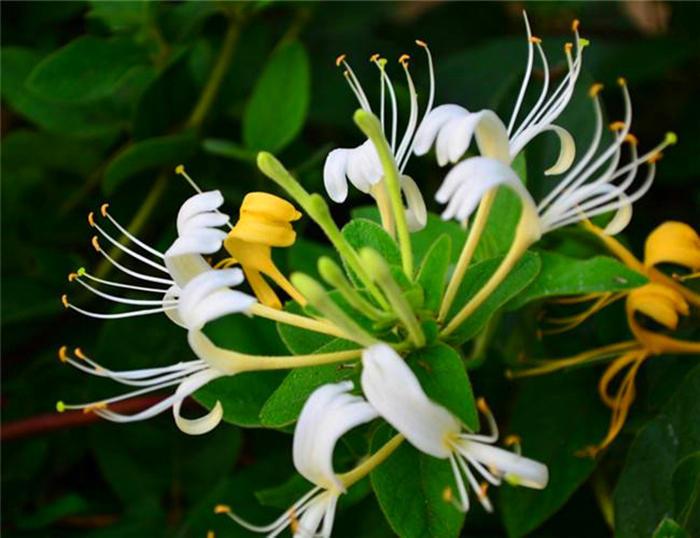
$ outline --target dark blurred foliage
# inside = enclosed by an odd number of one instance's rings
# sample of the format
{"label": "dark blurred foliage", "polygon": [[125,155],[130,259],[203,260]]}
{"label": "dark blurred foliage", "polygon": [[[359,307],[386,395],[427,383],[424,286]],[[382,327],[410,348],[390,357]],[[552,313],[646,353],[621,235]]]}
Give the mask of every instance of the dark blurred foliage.
{"label": "dark blurred foliage", "polygon": [[[350,119],[356,103],[333,59],[345,52],[369,93],[378,93],[376,69],[366,60],[376,51],[388,58],[396,82],[403,76],[395,61],[403,51],[412,54],[412,73],[423,96],[427,87],[427,67],[414,39],[427,40],[435,57],[438,103],[455,102],[474,110],[489,106],[507,118],[524,68],[526,51],[521,10],[527,8],[535,33],[542,37],[556,77],[563,73],[562,44],[570,38],[571,19],[580,18],[583,35],[590,40],[579,94],[561,121],[585,144],[593,122],[586,90],[592,81],[604,82],[607,117],[617,119],[622,107],[615,77],[626,76],[634,101],[634,131],[644,149],[652,146],[672,129],[681,142],[666,152],[651,194],[636,205],[634,219],[624,237],[639,254],[646,234],[667,218],[700,225],[700,194],[697,157],[700,142],[699,3],[469,3],[447,2],[269,3],[3,2],[2,15],[2,423],[18,428],[22,438],[2,440],[2,531],[4,536],[205,536],[207,529],[217,529],[217,537],[246,534],[212,514],[213,503],[225,502],[257,522],[274,516],[284,504],[253,493],[286,482],[293,474],[288,434],[258,429],[242,430],[225,423],[211,435],[189,438],[178,432],[169,413],[145,423],[122,425],[86,421],[81,426],[52,428],[56,400],[87,401],[113,394],[117,387],[90,379],[58,363],[56,351],[60,345],[80,346],[110,366],[125,368],[174,362],[189,356],[183,334],[161,317],[101,323],[64,310],[58,297],[67,290],[82,305],[97,310],[106,306],[78,292],[65,276],[79,266],[99,267],[85,215],[109,199],[112,213],[126,224],[137,214],[139,235],[152,244],[165,247],[174,235],[174,215],[191,188],[172,171],[181,161],[204,188],[220,188],[233,211],[248,190],[275,190],[254,167],[254,152],[266,144],[313,190],[322,190],[322,161],[330,147],[357,145],[362,138]],[[610,533],[602,514],[613,507],[611,497],[633,435],[661,409],[692,365],[687,359],[650,361],[640,377],[640,394],[625,432],[591,477],[585,468],[580,489],[531,536],[602,536]],[[506,418],[518,397],[516,386],[503,380],[501,363],[523,350],[517,336],[536,328],[526,319],[507,316],[501,326],[489,363],[472,376],[477,393],[488,395],[498,416]],[[571,337],[550,338],[538,352],[553,356],[618,339],[627,332],[620,308],[610,308]],[[372,496],[340,512],[336,536],[392,536]],[[36,72],[35,67],[86,34],[111,45],[102,52],[103,66],[93,73],[78,62]],[[304,47],[272,93],[251,109],[257,79],[280,48]],[[202,118],[194,113],[231,26],[238,34],[218,92]],[[551,437],[559,436],[556,424],[582,420],[587,409],[600,416],[594,376],[584,376],[580,408],[552,410]],[[553,154],[553,142],[545,138],[528,148],[529,187],[537,194],[548,187],[537,172]],[[475,507],[467,518],[464,536],[493,536],[507,533],[501,516],[487,516]],[[412,159],[410,171],[430,200],[444,173],[431,159]],[[251,335],[249,348],[273,352],[281,348],[274,335],[265,339]],[[541,380],[535,394],[563,391],[557,380]],[[349,218],[348,205],[333,207],[339,223]],[[316,229],[300,224],[305,238],[321,240]],[[290,249],[289,259],[303,261],[303,250]],[[643,536],[636,531],[619,528],[618,536]],[[408,96],[399,83],[399,100],[405,106]],[[86,42],[85,50],[95,52],[95,41]],[[368,203],[355,191],[353,203]]]}

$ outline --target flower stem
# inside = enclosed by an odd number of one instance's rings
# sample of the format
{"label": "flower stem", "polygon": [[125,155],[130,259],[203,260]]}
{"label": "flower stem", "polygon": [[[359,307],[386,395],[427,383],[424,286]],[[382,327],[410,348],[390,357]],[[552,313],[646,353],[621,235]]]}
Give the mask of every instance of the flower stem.
{"label": "flower stem", "polygon": [[442,301],[438,317],[438,322],[444,321],[454,300],[465,273],[468,268],[479,241],[487,222],[488,218],[496,193],[496,189],[492,189],[482,198],[474,220],[456,266],[449,283]]}
{"label": "flower stem", "polygon": [[373,143],[377,152],[384,174],[383,182],[385,183],[392,209],[396,227],[402,259],[403,269],[408,278],[413,280],[413,258],[409,232],[401,193],[399,172],[392,152],[385,137],[379,121],[372,113],[360,109],[355,112],[354,121],[363,132]]}
{"label": "flower stem", "polygon": [[384,445],[380,449],[365,460],[355,468],[338,476],[340,480],[346,488],[351,486],[366,476],[375,468],[385,461],[401,444],[405,439],[403,435],[397,434]]}
{"label": "flower stem", "polygon": [[249,310],[253,315],[311,331],[351,340],[347,334],[334,324],[295,314],[256,303]]}
{"label": "flower stem", "polygon": [[373,186],[370,190],[374,197],[379,211],[383,228],[393,237],[395,236],[394,224],[393,220],[386,187],[383,181],[380,181],[379,183]]}

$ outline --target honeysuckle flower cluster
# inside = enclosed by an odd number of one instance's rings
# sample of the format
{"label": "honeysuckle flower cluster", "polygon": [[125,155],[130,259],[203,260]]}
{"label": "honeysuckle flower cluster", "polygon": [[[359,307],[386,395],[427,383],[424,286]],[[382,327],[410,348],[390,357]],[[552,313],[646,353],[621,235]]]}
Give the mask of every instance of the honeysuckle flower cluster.
{"label": "honeysuckle flower cluster", "polygon": [[[546,233],[578,222],[601,239],[615,256],[653,281],[627,294],[627,317],[636,339],[513,375],[538,373],[620,352],[601,380],[601,398],[614,410],[610,431],[601,448],[611,443],[621,428],[634,395],[634,376],[648,356],[668,352],[695,352],[698,346],[647,330],[637,317],[641,314],[672,330],[698,297],[654,266],[670,262],[698,272],[700,243],[693,229],[675,222],[662,226],[648,239],[645,263],[639,262],[613,238],[631,219],[631,205],[650,189],[661,150],[676,141],[671,133],[653,149],[639,154],[637,140],[631,133],[632,103],[625,79],[618,80],[625,106],[624,119],[611,123],[612,142],[601,149],[604,127],[600,83],[591,87],[593,137],[578,159],[574,137],[556,122],[573,97],[589,42],[580,36],[578,21],[572,25],[573,41],[563,48],[567,73],[554,89],[541,39],[533,35],[525,17],[528,51],[524,78],[508,123],[489,110],[471,112],[457,104],[434,106],[435,84],[432,55],[424,40],[415,42],[426,54],[430,84],[422,113],[407,54],[398,58],[406,79],[410,104],[404,131],[400,135],[398,107],[388,61],[375,53],[370,60],[379,70],[379,106],[374,109],[344,54],[336,59],[360,105],[353,118],[366,140],[354,148],[338,148],[328,153],[323,171],[325,189],[332,202],[346,203],[349,183],[375,200],[384,239],[395,244],[399,261],[369,246],[358,246],[338,227],[322,194],[308,192],[274,156],[262,151],[257,158],[258,169],[290,199],[264,192],[247,193],[240,205],[235,223],[226,211],[220,191],[202,191],[181,165],[177,170],[197,191],[180,208],[175,222],[176,238],[163,253],[131,234],[103,204],[97,217],[91,212],[87,221],[98,234],[91,240],[95,250],[131,282],[110,280],[81,268],[68,278],[101,299],[118,305],[117,310],[90,310],[62,296],[65,307],[92,318],[114,319],[163,313],[185,331],[192,359],[162,366],[123,371],[108,368],[80,349],[60,348],[60,360],[91,376],[108,378],[132,389],[116,397],[80,404],[58,402],[58,411],[82,410],[116,422],[138,421],[171,409],[177,426],[186,434],[205,434],[223,421],[225,402],[217,401],[201,418],[187,419],[180,414],[184,400],[209,382],[247,372],[308,368],[336,363],[359,373],[359,384],[347,380],[313,387],[298,417],[293,442],[293,465],[314,487],[271,524],[257,527],[224,503],[215,509],[251,531],[277,536],[289,527],[295,536],[331,536],[338,501],[348,489],[381,466],[402,445],[448,465],[452,478],[444,487],[443,500],[464,513],[474,496],[487,512],[494,510],[486,489],[503,484],[539,489],[548,486],[548,464],[523,456],[518,436],[506,436],[500,449],[497,422],[483,399],[462,403],[480,411],[489,427],[485,434],[471,429],[450,406],[425,388],[406,358],[437,344],[461,351],[455,334],[501,285],[528,249]],[[438,165],[452,164],[434,198],[445,207],[441,217],[468,224],[464,246],[455,267],[439,286],[438,306],[427,307],[410,234],[427,226],[427,213],[420,182],[405,174],[410,156],[426,154],[434,147]],[[345,342],[344,350],[282,356],[253,355],[218,346],[205,332],[206,325],[222,317],[251,316]],[[500,186],[516,192],[523,207],[510,248],[482,287],[467,299],[458,298]],[[296,242],[295,221],[309,217],[324,233],[343,264],[325,256],[318,260],[319,280],[303,273],[284,274],[272,260],[272,248],[287,248]],[[536,136],[554,133],[560,143],[559,159],[541,175],[564,175],[541,201],[536,202],[513,169],[513,161]],[[343,474],[336,472],[332,461],[337,441],[347,432],[382,421],[397,433]],[[112,410],[112,404],[144,393],[170,391],[153,406],[129,416]],[[523,111],[537,54],[545,77],[533,107]],[[587,317],[618,296],[608,295],[579,298],[596,302]],[[613,214],[604,229],[591,224],[590,217]],[[628,367],[617,393],[611,394],[610,381]],[[473,138],[479,155],[465,157]],[[640,166],[648,169],[641,182],[636,181]]]}

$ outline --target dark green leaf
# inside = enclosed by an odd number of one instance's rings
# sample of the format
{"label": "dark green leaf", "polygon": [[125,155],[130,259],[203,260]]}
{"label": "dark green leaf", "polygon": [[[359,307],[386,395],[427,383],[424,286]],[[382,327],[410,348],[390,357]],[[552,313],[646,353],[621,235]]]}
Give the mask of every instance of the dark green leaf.
{"label": "dark green leaf", "polygon": [[[389,265],[401,266],[401,255],[398,247],[396,243],[386,231],[378,224],[366,219],[355,218],[346,224],[342,229],[343,235],[352,246],[358,251],[366,247],[371,248],[381,255]],[[362,285],[356,277],[348,268],[348,273],[357,286]]]}
{"label": "dark green leaf", "polygon": [[91,8],[87,15],[88,18],[99,20],[105,24],[109,29],[115,32],[138,31],[141,27],[145,25],[149,17],[148,11],[149,7],[148,2],[140,0],[134,1],[106,2],[95,0],[90,1]]}
{"label": "dark green leaf", "polygon": [[145,52],[130,39],[124,38],[105,39],[92,36],[82,36],[47,57],[36,66],[30,75],[27,83],[28,89],[47,99],[72,103],[80,103],[98,100],[111,95],[118,89],[120,83],[132,69],[146,62]]}
{"label": "dark green leaf", "polygon": [[646,277],[628,268],[620,262],[613,258],[605,256],[599,256],[584,260],[572,258],[554,253],[541,251],[539,253],[542,264],[541,270],[535,279],[519,294],[508,303],[508,309],[517,309],[529,302],[546,297],[582,294],[600,292],[611,292],[627,290],[643,285],[648,281]]}
{"label": "dark green leaf", "polygon": [[[449,337],[457,342],[465,342],[475,336],[497,310],[534,280],[540,269],[541,262],[538,254],[531,252],[527,252],[496,289],[456,331]],[[500,264],[502,258],[493,259],[476,263],[467,270],[461,283],[447,319],[453,317],[484,285]]]}
{"label": "dark green leaf", "polygon": [[463,361],[458,353],[453,348],[442,343],[438,343],[432,346],[414,351],[406,359],[407,363],[416,375],[423,389],[429,398],[445,407],[473,431],[479,431],[479,420],[476,404],[471,385],[465,369]]}
{"label": "dark green leaf", "polygon": [[424,258],[419,270],[417,277],[417,281],[424,291],[424,308],[435,311],[439,308],[446,282],[445,281],[449,267],[451,255],[451,242],[449,236],[445,235],[441,235],[435,242]]}
{"label": "dark green leaf", "polygon": [[[448,461],[435,458],[421,453],[407,442],[403,442],[390,457],[370,474],[371,482],[381,508],[393,530],[402,538],[451,538],[458,537],[465,515],[443,499],[445,488],[450,487],[456,491],[451,469]],[[395,433],[387,426],[382,426],[376,433],[372,442],[372,451],[379,450]]]}
{"label": "dark green leaf", "polygon": [[[277,325],[278,332],[283,341],[290,352],[297,355],[311,353],[337,339],[331,336],[321,333],[304,329],[287,324],[279,323]],[[290,302],[285,305],[284,309],[289,312],[301,315],[304,313],[304,309],[294,302]]]}
{"label": "dark green leaf", "polygon": [[306,52],[301,44],[294,41],[275,51],[259,78],[243,115],[243,140],[250,149],[277,152],[294,139],[301,129],[306,116],[310,95],[310,70]]}
{"label": "dark green leaf", "polygon": [[661,522],[654,532],[652,538],[691,538],[690,536],[680,525],[670,518],[666,517]]}
{"label": "dark green leaf", "polygon": [[257,152],[253,150],[244,147],[234,142],[227,140],[210,138],[203,141],[202,147],[207,152],[218,156],[230,158],[246,162],[255,162]]}
{"label": "dark green leaf", "polygon": [[103,189],[106,194],[111,194],[120,186],[122,182],[138,173],[163,166],[172,169],[192,155],[196,151],[197,141],[193,132],[188,134],[166,136],[149,139],[133,144],[111,161],[104,174]]}
{"label": "dark green leaf", "polygon": [[89,507],[87,501],[81,496],[74,494],[67,494],[41,507],[37,512],[30,516],[24,517],[17,522],[18,527],[24,530],[41,529],[62,518],[75,515],[86,512]]}
{"label": "dark green leaf", "polygon": [[581,485],[595,468],[595,461],[591,458],[577,456],[576,452],[601,440],[608,420],[607,412],[597,399],[595,372],[588,370],[582,370],[577,372],[561,373],[523,381],[513,405],[513,412],[509,430],[521,437],[523,455],[546,464],[549,470],[549,484],[541,491],[504,485],[499,489],[505,527],[511,537],[523,536],[530,533],[555,513]]}
{"label": "dark green leaf", "polygon": [[699,450],[687,456],[678,463],[672,477],[674,504],[673,512],[677,519],[692,537],[700,534],[700,446]]}

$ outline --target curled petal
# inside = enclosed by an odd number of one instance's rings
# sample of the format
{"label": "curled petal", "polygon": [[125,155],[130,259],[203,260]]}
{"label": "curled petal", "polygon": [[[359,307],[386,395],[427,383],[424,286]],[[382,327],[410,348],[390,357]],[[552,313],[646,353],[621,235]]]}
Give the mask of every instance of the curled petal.
{"label": "curled petal", "polygon": [[400,356],[389,346],[383,343],[371,346],[363,352],[362,388],[368,400],[384,419],[405,436],[408,441],[420,450],[435,457],[444,459],[450,456],[451,450],[445,441],[452,435],[460,434],[461,426],[458,420],[448,411],[428,398],[415,375]]}
{"label": "curled petal", "polygon": [[166,258],[186,255],[191,254],[212,254],[219,251],[222,243],[227,235],[225,231],[212,228],[204,228],[191,231],[185,236],[181,236],[177,238],[165,253]]}
{"label": "curled petal", "polygon": [[377,184],[381,179],[383,174],[383,170],[375,148],[371,141],[367,140],[361,145],[351,150],[348,157],[347,176],[351,183],[359,190],[364,193],[368,193],[373,185]]}
{"label": "curled petal", "polygon": [[323,177],[324,181],[324,185],[329,196],[334,202],[341,203],[347,198],[348,190],[346,175],[348,157],[351,150],[339,148],[331,151],[328,155],[324,164]]}
{"label": "curled petal", "polygon": [[219,424],[223,417],[223,407],[218,400],[213,408],[205,415],[196,419],[187,419],[181,416],[180,412],[182,401],[197,390],[211,381],[221,376],[221,374],[211,369],[208,369],[192,375],[183,382],[179,386],[175,393],[175,400],[173,404],[173,413],[176,424],[180,430],[189,435],[200,435],[208,432],[212,430]]}
{"label": "curled petal", "polygon": [[215,190],[196,194],[184,202],[179,211],[177,221],[178,234],[181,235],[185,232],[185,224],[193,217],[201,213],[210,212],[214,211],[220,207],[224,201],[221,191]]}
{"label": "curled petal", "polygon": [[[163,298],[163,303],[171,303],[176,300],[177,300],[181,292],[181,291],[178,285],[172,285],[165,294]],[[180,316],[177,309],[172,308],[170,309],[165,309],[164,311],[167,317],[177,325],[181,327],[186,328],[187,327],[184,321]]]}
{"label": "curled petal", "polygon": [[[611,220],[607,224],[603,230],[603,234],[610,236],[616,235],[624,230],[631,221],[633,212],[633,207],[631,202],[627,202],[622,204],[617,210]],[[630,199],[623,193],[619,197],[622,203]]]}
{"label": "curled petal", "polygon": [[426,154],[431,148],[443,126],[452,119],[463,117],[469,113],[466,109],[458,105],[452,104],[446,104],[437,107],[430,111],[426,118],[422,122],[416,133],[414,141],[414,153],[419,156]]}
{"label": "curled petal", "polygon": [[419,231],[425,227],[427,222],[427,211],[424,199],[416,183],[410,176],[401,175],[401,186],[407,206],[406,209],[406,218],[408,227],[411,232]]}
{"label": "curled petal", "polygon": [[490,469],[496,469],[509,483],[536,489],[543,489],[548,484],[548,468],[541,463],[504,449],[479,442],[461,441],[462,449],[472,457]]}
{"label": "curled petal", "polygon": [[350,429],[374,419],[377,415],[376,410],[361,397],[350,394],[354,383],[347,381],[341,383],[324,385],[312,393],[301,412],[294,434],[293,455],[295,467],[308,480],[326,489],[346,490],[333,471],[333,452],[338,439]]}
{"label": "curled petal", "polygon": [[656,228],[648,237],[645,244],[645,266],[650,267],[663,263],[670,263],[682,266],[694,271],[700,270],[700,235],[690,226],[681,222],[667,221]]}
{"label": "curled petal", "polygon": [[573,136],[565,129],[556,125],[550,125],[542,129],[542,132],[549,130],[553,132],[558,136],[560,144],[560,150],[557,160],[554,165],[545,171],[545,175],[555,175],[564,173],[570,168],[575,158],[576,150],[575,142]]}

